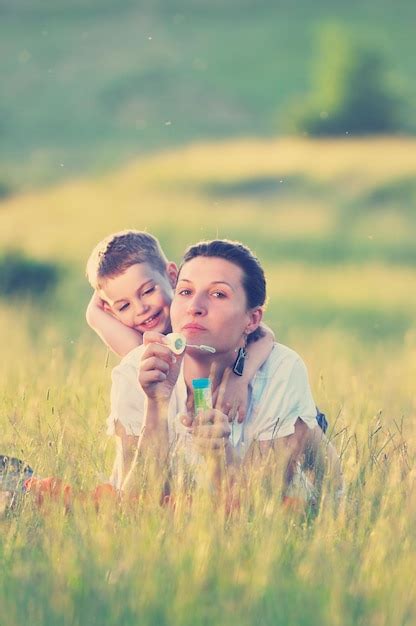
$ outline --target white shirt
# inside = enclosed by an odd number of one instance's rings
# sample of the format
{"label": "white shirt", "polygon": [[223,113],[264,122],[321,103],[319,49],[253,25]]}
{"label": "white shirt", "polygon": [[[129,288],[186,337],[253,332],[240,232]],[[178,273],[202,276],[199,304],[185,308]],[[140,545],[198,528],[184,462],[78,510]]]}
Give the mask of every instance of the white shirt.
{"label": "white shirt", "polygon": [[[230,440],[240,457],[244,456],[253,441],[265,441],[294,434],[296,420],[300,418],[311,428],[316,427],[316,407],[310,389],[306,367],[297,353],[282,344],[275,343],[270,355],[261,368],[257,372],[249,386],[249,397],[247,414],[243,424],[233,424]],[[139,435],[143,424],[145,395],[138,381],[138,366],[145,347],[140,346],[129,353],[112,372],[111,411],[108,421],[108,434],[115,434],[115,422],[119,421],[124,427],[128,435]],[[186,403],[187,391],[182,370],[170,399],[168,414],[169,439],[187,447],[192,444],[192,439],[180,421],[180,416],[186,414]]]}

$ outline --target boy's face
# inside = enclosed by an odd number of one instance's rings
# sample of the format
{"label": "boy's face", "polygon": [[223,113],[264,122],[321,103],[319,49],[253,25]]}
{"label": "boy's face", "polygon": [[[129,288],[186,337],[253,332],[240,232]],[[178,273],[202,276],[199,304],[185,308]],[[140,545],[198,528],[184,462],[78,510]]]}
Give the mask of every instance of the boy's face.
{"label": "boy's face", "polygon": [[102,288],[98,293],[104,302],[104,308],[112,314],[120,321],[127,326],[133,328],[143,334],[145,331],[152,330],[162,333],[170,332],[170,307],[177,276],[177,269],[175,263],[168,263],[166,267],[166,273],[162,275],[147,263],[143,262],[132,265],[122,273],[105,281]]}

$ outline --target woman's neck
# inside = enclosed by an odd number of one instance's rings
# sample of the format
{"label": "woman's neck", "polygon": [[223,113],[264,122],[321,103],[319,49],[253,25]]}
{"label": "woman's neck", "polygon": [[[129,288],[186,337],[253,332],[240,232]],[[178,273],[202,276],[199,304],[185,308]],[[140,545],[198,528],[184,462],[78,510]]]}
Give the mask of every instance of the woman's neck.
{"label": "woman's neck", "polygon": [[219,385],[223,377],[226,368],[233,365],[235,358],[234,352],[213,356],[209,355],[196,355],[195,357],[188,353],[185,355],[184,366],[184,377],[188,389],[192,389],[192,380],[198,378],[211,378],[213,389],[214,389]]}

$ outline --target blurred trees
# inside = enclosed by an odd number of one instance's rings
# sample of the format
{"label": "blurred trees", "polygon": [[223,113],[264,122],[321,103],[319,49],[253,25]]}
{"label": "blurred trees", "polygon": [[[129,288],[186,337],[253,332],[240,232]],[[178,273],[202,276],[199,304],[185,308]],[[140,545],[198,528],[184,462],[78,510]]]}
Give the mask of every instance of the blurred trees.
{"label": "blurred trees", "polygon": [[292,104],[286,118],[286,130],[309,134],[314,136],[351,134],[358,135],[365,135],[381,133],[393,133],[404,129],[404,122],[402,116],[403,100],[398,91],[391,82],[383,56],[380,51],[368,44],[356,43],[341,27],[331,26],[324,29],[321,33],[319,44],[320,49],[315,69],[312,93],[302,102]]}
{"label": "blurred trees", "polygon": [[43,295],[56,285],[59,275],[58,267],[49,262],[32,259],[28,257],[22,252],[15,250],[10,250],[0,254],[0,296],[6,297],[11,296],[25,296],[30,295],[34,297]]}

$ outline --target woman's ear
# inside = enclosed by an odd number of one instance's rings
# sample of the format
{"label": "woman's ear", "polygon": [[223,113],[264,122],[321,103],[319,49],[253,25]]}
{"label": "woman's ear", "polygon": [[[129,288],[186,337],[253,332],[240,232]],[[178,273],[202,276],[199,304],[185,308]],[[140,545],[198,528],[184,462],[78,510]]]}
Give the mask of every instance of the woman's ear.
{"label": "woman's ear", "polygon": [[166,265],[166,272],[170,283],[173,289],[174,287],[175,289],[176,285],[178,276],[178,270],[177,265],[173,262],[168,262]]}
{"label": "woman's ear", "polygon": [[263,307],[258,307],[251,309],[248,313],[249,319],[249,323],[246,327],[245,332],[248,335],[254,332],[259,326],[262,320],[263,314]]}

